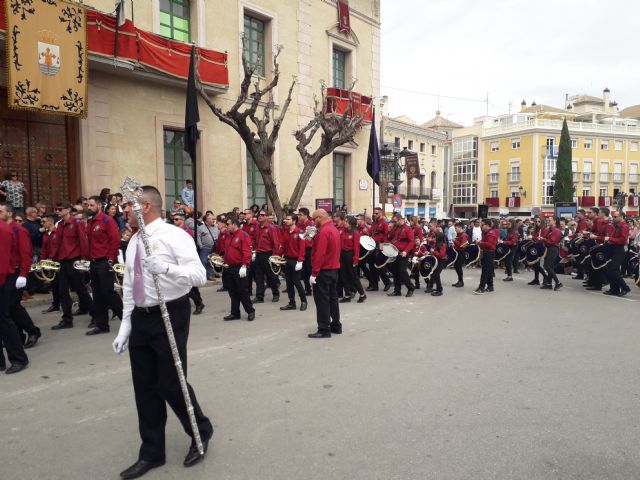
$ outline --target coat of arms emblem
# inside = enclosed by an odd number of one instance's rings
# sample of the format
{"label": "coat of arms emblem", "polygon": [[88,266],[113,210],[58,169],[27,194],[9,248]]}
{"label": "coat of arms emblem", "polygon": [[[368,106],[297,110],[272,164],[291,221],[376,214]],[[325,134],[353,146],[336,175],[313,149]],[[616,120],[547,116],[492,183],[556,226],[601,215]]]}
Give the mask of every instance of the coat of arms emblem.
{"label": "coat of arms emblem", "polygon": [[43,31],[38,32],[38,56],[39,68],[44,75],[53,76],[57,75],[60,69],[61,62],[60,53],[60,48],[58,42],[58,36],[52,32],[43,30]]}

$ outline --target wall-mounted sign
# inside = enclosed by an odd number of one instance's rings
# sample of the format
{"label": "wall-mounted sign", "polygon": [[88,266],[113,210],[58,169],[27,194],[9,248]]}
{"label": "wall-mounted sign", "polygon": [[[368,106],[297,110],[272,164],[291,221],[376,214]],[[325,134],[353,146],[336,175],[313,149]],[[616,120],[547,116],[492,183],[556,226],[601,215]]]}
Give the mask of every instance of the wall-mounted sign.
{"label": "wall-mounted sign", "polygon": [[367,190],[368,188],[368,181],[365,179],[360,179],[359,182],[359,189],[362,190]]}

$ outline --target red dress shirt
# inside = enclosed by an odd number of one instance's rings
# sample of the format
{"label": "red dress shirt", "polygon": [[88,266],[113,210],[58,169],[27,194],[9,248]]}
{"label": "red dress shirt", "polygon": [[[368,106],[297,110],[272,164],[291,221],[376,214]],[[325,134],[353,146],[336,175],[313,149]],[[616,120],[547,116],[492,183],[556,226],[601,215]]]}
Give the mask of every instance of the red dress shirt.
{"label": "red dress shirt", "polygon": [[463,251],[464,249],[463,245],[468,242],[468,235],[464,232],[462,232],[455,237],[453,241],[453,246],[456,251],[459,252]]}
{"label": "red dress shirt", "polygon": [[414,246],[414,232],[412,228],[405,224],[401,226],[397,225],[389,234],[389,238],[393,244],[397,247],[400,252],[404,252],[408,255],[410,254]]}
{"label": "red dress shirt", "polygon": [[27,230],[16,222],[12,221],[8,225],[13,233],[13,242],[11,248],[10,263],[13,268],[13,273],[15,273],[15,269],[19,269],[19,276],[26,277],[30,270],[32,261],[33,249],[32,244],[28,230]]}
{"label": "red dress shirt", "polygon": [[294,227],[292,232],[288,227],[286,230],[282,230],[281,235],[281,245],[279,251],[279,255],[290,259],[295,259],[299,262],[304,261],[305,253],[305,242],[300,235],[302,233],[298,227]]}
{"label": "red dress shirt", "polygon": [[623,246],[628,243],[629,235],[629,228],[626,222],[622,221],[617,225],[613,224],[613,230],[609,236],[608,242],[612,245],[619,246]]}
{"label": "red dress shirt", "polygon": [[381,218],[372,224],[371,231],[371,235],[374,240],[378,243],[382,243],[387,241],[389,229],[389,223],[383,218]]}
{"label": "red dress shirt", "polygon": [[268,223],[259,227],[256,233],[255,242],[255,250],[257,253],[276,252],[279,248],[279,237],[278,226]]}
{"label": "red dress shirt", "polygon": [[497,241],[499,237],[498,231],[493,229],[489,229],[489,230],[483,233],[482,239],[479,243],[480,249],[484,251],[495,251],[497,246]]}
{"label": "red dress shirt", "polygon": [[89,258],[93,260],[105,258],[113,262],[117,261],[120,245],[120,234],[115,220],[102,212],[98,212],[98,214],[89,222],[87,227],[89,247]]}
{"label": "red dress shirt", "polygon": [[57,252],[54,258],[60,261],[82,259],[87,259],[89,255],[88,239],[85,226],[80,219],[69,217],[66,221],[62,221],[58,224],[57,231]]}
{"label": "red dress shirt", "polygon": [[340,268],[340,237],[337,229],[332,222],[328,222],[319,228],[318,234],[314,238],[312,250],[312,276],[317,277],[321,270],[336,270]]}
{"label": "red dress shirt", "polygon": [[251,261],[252,252],[251,251],[251,239],[249,234],[243,230],[240,229],[232,235],[225,229],[226,236],[225,240],[226,242],[224,254],[224,263],[230,266],[248,266]]}
{"label": "red dress shirt", "polygon": [[360,234],[357,229],[350,230],[348,227],[342,229],[340,237],[341,237],[341,251],[349,252],[353,252],[353,265],[357,265],[359,261],[360,249]]}

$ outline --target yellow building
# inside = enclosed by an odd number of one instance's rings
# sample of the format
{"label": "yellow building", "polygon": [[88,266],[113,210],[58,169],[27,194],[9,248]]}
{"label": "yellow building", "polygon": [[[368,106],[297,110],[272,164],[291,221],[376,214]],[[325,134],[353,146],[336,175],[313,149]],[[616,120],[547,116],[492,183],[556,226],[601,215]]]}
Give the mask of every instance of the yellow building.
{"label": "yellow building", "polygon": [[[250,59],[264,54],[264,67],[259,69],[260,82],[268,81],[272,74],[270,60],[277,44],[285,47],[280,57],[281,81],[275,92],[275,102],[283,102],[292,78],[297,78],[293,99],[281,131],[274,159],[274,173],[282,201],[287,202],[301,168],[301,162],[292,133],[313,116],[314,96],[319,96],[321,81],[329,87],[348,88],[356,78],[355,92],[379,99],[380,79],[380,5],[378,0],[353,0],[349,1],[350,31],[340,31],[336,0],[148,0],[135,3],[126,15],[139,29],[186,43],[193,42],[203,48],[227,53],[228,85],[210,86],[208,91],[215,104],[226,111],[236,100],[242,76],[241,59],[241,33],[247,34]],[[0,156],[0,171],[17,169],[33,193],[30,202],[41,200],[52,202],[82,194],[97,194],[103,186],[116,190],[125,175],[132,175],[142,182],[158,185],[168,201],[173,200],[194,172],[189,159],[182,151],[186,82],[123,59],[116,60],[92,53],[90,41],[88,118],[81,120],[46,114],[29,114],[0,109],[0,135],[6,154]],[[197,185],[200,207],[218,212],[267,201],[261,179],[237,134],[229,127],[220,123],[200,99],[200,141],[198,145]],[[366,174],[366,165],[369,130],[366,124],[352,143],[338,148],[333,157],[322,160],[306,188],[301,204],[312,207],[316,198],[334,198],[335,203],[347,204],[350,210],[361,210],[371,204],[372,184]],[[56,161],[48,186],[31,174],[44,163],[36,154]],[[113,12],[114,0],[93,0],[84,4],[103,12]],[[47,131],[33,142],[27,132]],[[169,59],[174,53],[170,49],[161,53]],[[12,142],[17,128],[20,140]]]}
{"label": "yellow building", "polygon": [[[523,103],[520,113],[493,118],[477,119],[478,145],[482,159],[478,171],[478,203],[487,203],[490,215],[506,214],[518,216],[528,216],[539,211],[543,214],[553,212],[553,186],[562,121],[566,118],[572,142],[575,201],[582,207],[614,205],[617,192],[624,192],[634,196],[638,194],[638,178],[640,127],[633,115],[635,111],[618,111],[616,103],[609,99],[609,90],[605,88],[602,98],[581,95],[568,98],[565,108]],[[627,213],[638,214],[633,198],[626,208]],[[456,141],[454,137],[454,159]]]}

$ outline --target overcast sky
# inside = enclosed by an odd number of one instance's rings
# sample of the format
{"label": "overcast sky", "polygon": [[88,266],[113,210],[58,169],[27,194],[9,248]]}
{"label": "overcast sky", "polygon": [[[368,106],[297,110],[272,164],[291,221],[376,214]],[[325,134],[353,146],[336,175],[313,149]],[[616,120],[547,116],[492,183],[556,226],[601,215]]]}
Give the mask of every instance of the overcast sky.
{"label": "overcast sky", "polygon": [[438,105],[438,97],[408,91],[439,94],[441,115],[464,125],[471,125],[474,117],[486,114],[486,103],[451,99],[444,96],[483,100],[489,95],[489,115],[505,114],[518,111],[523,100],[563,107],[565,94],[588,94],[600,97],[605,86],[610,87],[612,100],[616,100],[621,108],[640,103],[640,57],[638,35],[640,31],[640,1],[632,0],[382,0],[382,95],[389,95],[389,112],[391,116],[406,115],[421,123],[433,117]]}

